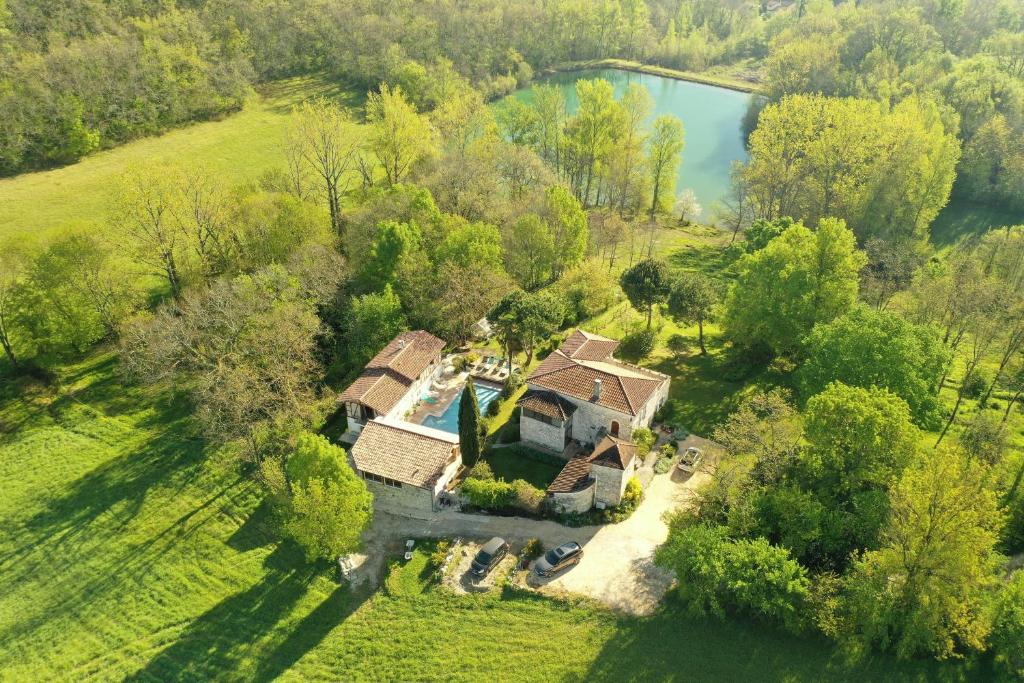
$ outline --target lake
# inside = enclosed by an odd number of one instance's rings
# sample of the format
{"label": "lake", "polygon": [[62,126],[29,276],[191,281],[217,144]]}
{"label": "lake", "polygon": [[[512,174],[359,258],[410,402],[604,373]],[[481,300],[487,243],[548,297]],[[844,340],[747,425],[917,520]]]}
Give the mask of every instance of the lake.
{"label": "lake", "polygon": [[[685,133],[685,145],[677,178],[676,195],[688,188],[694,191],[703,210],[702,218],[709,218],[714,204],[728,192],[732,161],[745,162],[747,158],[742,131],[742,121],[753,95],[718,87],[659,76],[615,69],[594,69],[558,73],[538,79],[539,83],[558,84],[565,94],[568,112],[574,113],[578,106],[575,90],[576,80],[602,78],[612,83],[619,98],[630,83],[639,83],[647,88],[656,104],[650,119],[663,114],[673,114],[683,122]],[[532,99],[532,88],[527,88],[510,95],[528,102]]]}

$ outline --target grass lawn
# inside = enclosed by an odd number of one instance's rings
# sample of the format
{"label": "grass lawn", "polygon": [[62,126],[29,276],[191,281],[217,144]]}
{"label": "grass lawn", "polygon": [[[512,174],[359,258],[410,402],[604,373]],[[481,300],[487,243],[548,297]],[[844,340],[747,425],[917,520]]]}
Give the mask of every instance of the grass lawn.
{"label": "grass lawn", "polygon": [[991,229],[1004,226],[1024,224],[1024,213],[1005,211],[998,208],[979,204],[957,198],[953,198],[941,212],[931,226],[931,242],[940,250],[949,247],[967,237],[983,234]]}
{"label": "grass lawn", "polygon": [[185,405],[166,392],[122,385],[112,355],[100,353],[60,370],[61,390],[28,389],[17,395],[11,381],[0,384],[0,512],[5,532],[0,535],[0,668],[4,680],[334,680],[652,680],[905,680],[981,678],[984,673],[933,663],[898,664],[884,657],[850,665],[824,640],[792,637],[754,624],[692,620],[671,602],[651,619],[626,618],[584,602],[561,602],[508,590],[487,595],[458,597],[428,586],[425,558],[416,558],[378,592],[357,594],[331,581],[332,571],[306,567],[297,548],[276,542],[267,532],[267,514],[253,485],[190,433]]}
{"label": "grass lawn", "polygon": [[522,451],[531,449],[521,446],[514,446],[503,448],[493,448],[484,455],[484,459],[488,462],[497,478],[501,478],[509,482],[519,479],[523,479],[543,491],[551,483],[561,470],[564,462],[550,461],[544,458],[544,454],[538,454],[541,459],[534,459]]}
{"label": "grass lawn", "polygon": [[16,236],[24,240],[43,240],[68,228],[92,227],[103,223],[107,216],[111,190],[117,177],[132,165],[168,162],[187,165],[203,165],[230,185],[254,180],[267,170],[283,164],[281,148],[289,114],[294,105],[311,96],[321,95],[335,99],[348,106],[361,106],[363,97],[335,83],[308,76],[279,81],[268,85],[250,99],[242,111],[216,121],[204,122],[173,130],[161,136],[143,139],[92,155],[75,164],[52,170],[25,174],[0,180],[0,239]]}

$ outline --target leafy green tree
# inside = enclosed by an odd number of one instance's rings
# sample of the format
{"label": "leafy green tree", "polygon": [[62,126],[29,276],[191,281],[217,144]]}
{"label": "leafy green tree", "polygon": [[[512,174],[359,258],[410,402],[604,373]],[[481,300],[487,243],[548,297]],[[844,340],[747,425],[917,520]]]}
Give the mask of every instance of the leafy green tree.
{"label": "leafy green tree", "polygon": [[471,469],[477,462],[483,450],[481,430],[481,416],[474,383],[471,378],[467,379],[460,401],[458,417],[459,446],[464,466]]}
{"label": "leafy green tree", "polygon": [[669,115],[662,115],[654,120],[651,134],[648,141],[648,157],[647,161],[652,200],[649,212],[652,218],[657,212],[664,212],[670,209],[675,195],[675,181],[684,146],[684,131],[682,122],[676,117]]}
{"label": "leafy green tree", "polygon": [[671,285],[670,279],[666,265],[661,261],[653,259],[645,259],[623,272],[620,278],[620,286],[635,309],[646,314],[647,324],[646,330],[651,328],[654,305],[667,301]]}
{"label": "leafy green tree", "polygon": [[617,134],[622,128],[623,112],[614,98],[614,89],[611,83],[603,79],[576,81],[576,91],[579,104],[576,115],[568,122],[565,130],[566,146],[566,162],[573,162],[567,170],[574,193],[585,207],[591,203],[594,181],[598,178],[601,164],[605,163],[609,154],[614,148]]}
{"label": "leafy green tree", "polygon": [[798,224],[787,229],[763,249],[743,256],[738,265],[738,277],[731,287],[725,302],[724,326],[727,334],[735,343],[748,347],[762,346],[779,355],[792,355],[799,352],[801,342],[817,323],[830,321],[846,312],[856,302],[859,273],[867,258],[856,249],[854,236],[841,220],[828,219],[822,221],[817,230],[812,231]]}
{"label": "leafy green tree", "polygon": [[520,290],[514,290],[501,299],[488,316],[489,321],[494,325],[507,355],[510,371],[512,357],[516,349],[521,349],[527,354],[527,366],[532,362],[537,343],[558,329],[565,316],[565,303],[557,294],[546,291],[527,293]]}
{"label": "leafy green tree", "polygon": [[407,329],[400,301],[389,283],[383,291],[352,298],[348,316],[346,334],[349,367],[356,368],[364,365],[399,333]]}
{"label": "leafy green tree", "polygon": [[995,601],[995,608],[990,639],[997,666],[1011,678],[1024,678],[1024,572],[1017,570],[1000,590]]}
{"label": "leafy green tree", "polygon": [[655,563],[674,572],[678,579],[677,590],[691,612],[698,616],[710,614],[723,618],[729,610],[783,625],[795,630],[800,628],[803,610],[809,597],[811,583],[806,571],[784,549],[770,545],[764,538],[731,540],[725,528],[700,524],[694,525],[689,515],[677,514],[670,522],[669,538],[655,553]]}
{"label": "leafy green tree", "polygon": [[782,217],[772,220],[760,219],[754,220],[745,233],[744,249],[748,254],[764,248],[773,240],[795,224],[790,217]]}
{"label": "leafy green tree", "polygon": [[579,264],[585,256],[588,244],[589,232],[587,217],[578,200],[564,188],[558,185],[553,185],[545,191],[545,198],[542,216],[551,233],[554,255],[552,264],[553,276],[557,278],[568,268]]}
{"label": "leafy green tree", "polygon": [[501,236],[496,226],[480,222],[474,223],[466,222],[452,229],[446,236],[436,252],[436,258],[439,263],[452,262],[463,268],[467,268],[474,265],[486,267],[503,272],[504,268],[502,259]]}
{"label": "leafy green tree", "polygon": [[687,324],[698,324],[698,341],[701,354],[707,354],[704,336],[704,323],[713,320],[714,308],[718,301],[718,292],[712,281],[707,277],[698,273],[685,273],[678,278],[672,286],[667,300],[667,307],[669,315],[679,322]]}
{"label": "leafy green tree", "polygon": [[384,171],[388,186],[398,184],[407,176],[414,164],[437,153],[437,142],[435,130],[427,117],[417,113],[415,109],[406,99],[399,86],[392,88],[382,83],[379,92],[369,94],[366,106],[367,119],[371,128],[369,145]]}
{"label": "leafy green tree", "polygon": [[378,226],[378,233],[370,254],[362,269],[361,279],[367,291],[378,291],[395,281],[398,268],[402,258],[421,248],[422,237],[416,223],[400,223],[393,221],[386,221]]}
{"label": "leafy green tree", "polygon": [[883,545],[856,560],[848,578],[842,602],[846,619],[843,634],[851,643],[863,646],[871,644],[905,658],[927,654],[944,658],[983,650],[990,628],[986,612],[986,594],[994,584],[1000,561],[994,550],[1003,521],[996,494],[990,489],[985,467],[949,450],[939,450],[907,469],[891,492],[891,513],[882,537]]}
{"label": "leafy green tree", "polygon": [[526,214],[514,222],[506,232],[504,240],[505,263],[507,272],[526,290],[535,290],[551,279],[557,258],[553,236],[547,224],[537,214]]}
{"label": "leafy green tree", "polygon": [[304,549],[309,560],[334,559],[357,550],[360,546],[360,537],[372,520],[373,498],[364,481],[358,477],[348,464],[344,450],[321,435],[302,433],[297,438],[295,448],[288,456],[285,468],[291,494],[284,529]]}
{"label": "leafy green tree", "polygon": [[894,313],[874,310],[862,305],[829,322],[816,325],[804,343],[805,364],[797,371],[797,382],[803,395],[807,397],[817,394],[831,382],[838,381],[851,386],[885,388],[902,398],[910,406],[915,422],[925,428],[935,428],[942,420],[937,396],[939,379],[951,356],[939,336],[930,326],[916,325]]}

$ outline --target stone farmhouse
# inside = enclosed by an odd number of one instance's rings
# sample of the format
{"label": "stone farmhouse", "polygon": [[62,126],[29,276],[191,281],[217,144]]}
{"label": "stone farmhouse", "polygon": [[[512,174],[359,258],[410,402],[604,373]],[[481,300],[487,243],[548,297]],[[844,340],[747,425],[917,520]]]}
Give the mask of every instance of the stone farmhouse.
{"label": "stone farmhouse", "polygon": [[458,472],[462,464],[457,435],[408,422],[403,419],[441,372],[444,341],[424,331],[401,333],[367,364],[363,372],[338,398],[338,404],[344,404],[349,427],[342,440],[355,441],[349,452],[356,472],[365,479],[376,499],[390,506],[423,512],[435,510],[440,495]]}
{"label": "stone farmhouse", "polygon": [[617,505],[636,468],[635,447],[630,440],[633,430],[640,427],[649,427],[655,414],[668,398],[670,379],[667,375],[620,361],[612,356],[620,342],[577,329],[558,349],[550,354],[527,379],[528,391],[521,400],[520,437],[522,441],[559,453],[584,451],[571,459],[548,489],[548,495],[556,506],[566,511],[582,512],[593,506],[606,507]]}
{"label": "stone farmhouse", "polygon": [[362,373],[338,398],[338,402],[345,404],[349,431],[356,436],[366,423],[377,417],[394,418],[404,415],[417,401],[423,392],[440,372],[444,341],[424,331],[413,331],[400,334],[369,362]]}

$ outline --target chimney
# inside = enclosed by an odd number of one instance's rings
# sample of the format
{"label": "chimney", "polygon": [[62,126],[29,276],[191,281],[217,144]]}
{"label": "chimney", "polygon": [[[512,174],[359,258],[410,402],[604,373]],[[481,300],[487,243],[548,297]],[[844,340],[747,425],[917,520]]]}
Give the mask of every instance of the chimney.
{"label": "chimney", "polygon": [[592,400],[596,402],[600,399],[602,386],[602,382],[601,379],[594,379],[593,386],[593,391]]}
{"label": "chimney", "polygon": [[399,351],[404,350],[406,346],[406,341],[404,338],[398,340],[398,347]]}

